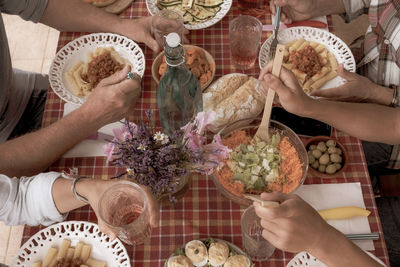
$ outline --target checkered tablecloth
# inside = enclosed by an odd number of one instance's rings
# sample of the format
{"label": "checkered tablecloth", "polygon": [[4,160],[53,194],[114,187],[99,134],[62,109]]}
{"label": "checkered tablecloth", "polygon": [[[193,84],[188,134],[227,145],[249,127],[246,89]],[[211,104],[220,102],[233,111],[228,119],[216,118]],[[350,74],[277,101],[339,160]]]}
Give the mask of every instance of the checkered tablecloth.
{"label": "checkered tablecloth", "polygon": [[[219,193],[211,180],[202,176],[195,176],[192,180],[191,186],[184,198],[174,205],[162,205],[160,227],[153,229],[151,237],[145,244],[136,247],[130,246],[126,247],[132,262],[132,266],[162,266],[173,250],[193,239],[212,237],[223,239],[242,247],[240,220],[243,209],[238,205],[228,200]],[[375,249],[373,253],[388,265],[388,257],[381,226],[361,144],[359,140],[334,130],[333,134],[347,149],[349,156],[349,165],[342,178],[332,179],[324,179],[308,176],[304,184],[360,182],[366,207],[371,213],[369,220],[372,232],[380,232],[380,239],[374,242]],[[231,64],[229,48],[229,37],[228,26],[230,21],[239,14],[236,0],[234,0],[231,10],[226,17],[212,27],[202,30],[191,31],[189,38],[192,44],[203,47],[214,56],[216,64],[216,79],[226,74],[238,72]],[[105,157],[97,157],[93,158],[62,158],[51,166],[50,171],[58,171],[67,170],[72,167],[78,168],[80,175],[93,176],[100,179],[107,179],[115,175],[116,170],[106,165]],[[146,58],[146,69],[144,74],[142,99],[138,104],[135,116],[139,118],[144,116],[144,110],[157,108],[156,99],[156,85],[151,76],[151,68],[152,62],[155,57],[151,50],[141,45]],[[64,104],[50,89],[45,109],[43,125],[47,126],[62,117]],[[285,266],[294,255],[277,250],[267,262],[256,263],[256,266]],[[131,18],[150,15],[147,10],[144,0],[134,2],[121,16]],[[87,206],[70,213],[67,219],[89,221],[96,222],[96,216],[90,208]],[[58,50],[72,40],[83,34],[77,33],[61,33],[58,45]],[[24,231],[23,242],[42,228],[26,226]],[[256,63],[256,68],[243,72],[257,77],[259,70]],[[262,20],[263,24],[271,24],[270,15],[266,13],[266,15]],[[262,42],[266,39],[270,33],[263,32]],[[328,22],[332,31],[330,18]]]}

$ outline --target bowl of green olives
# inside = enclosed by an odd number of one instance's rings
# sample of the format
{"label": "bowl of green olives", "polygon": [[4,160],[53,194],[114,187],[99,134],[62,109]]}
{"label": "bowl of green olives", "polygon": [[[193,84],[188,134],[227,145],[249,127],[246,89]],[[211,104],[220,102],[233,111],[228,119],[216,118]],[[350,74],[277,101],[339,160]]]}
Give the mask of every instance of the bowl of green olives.
{"label": "bowl of green olives", "polygon": [[317,176],[325,178],[329,178],[339,176],[343,173],[347,166],[347,161],[348,157],[347,152],[342,144],[335,139],[331,137],[325,136],[315,136],[307,141],[305,145],[307,152],[310,166],[308,170],[313,176]]}

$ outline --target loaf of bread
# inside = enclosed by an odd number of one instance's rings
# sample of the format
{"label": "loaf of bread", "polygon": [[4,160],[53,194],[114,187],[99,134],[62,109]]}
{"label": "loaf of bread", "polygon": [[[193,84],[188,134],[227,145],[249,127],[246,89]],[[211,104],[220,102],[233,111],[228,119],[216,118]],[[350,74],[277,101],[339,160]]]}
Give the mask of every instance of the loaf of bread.
{"label": "loaf of bread", "polygon": [[258,80],[253,77],[245,76],[238,76],[222,77],[222,80],[218,80],[216,86],[211,87],[207,92],[203,94],[203,100],[204,110],[207,111],[214,110],[217,115],[214,125],[219,129],[226,125],[242,119],[245,119],[255,117],[261,113],[263,109],[265,101],[265,96],[261,95],[258,89],[259,84]]}

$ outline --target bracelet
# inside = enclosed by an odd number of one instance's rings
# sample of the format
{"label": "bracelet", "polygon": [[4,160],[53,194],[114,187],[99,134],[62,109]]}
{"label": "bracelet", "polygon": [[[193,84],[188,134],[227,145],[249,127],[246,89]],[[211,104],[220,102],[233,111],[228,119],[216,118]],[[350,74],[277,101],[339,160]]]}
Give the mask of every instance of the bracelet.
{"label": "bracelet", "polygon": [[77,169],[74,168],[70,170],[71,172],[71,174],[69,174],[64,171],[62,172],[61,176],[66,179],[74,181],[73,182],[71,188],[72,191],[75,197],[79,200],[87,204],[89,204],[89,202],[86,198],[82,196],[77,193],[76,186],[77,182],[81,180],[81,179],[88,178],[84,176],[78,176],[77,173]]}
{"label": "bracelet", "polygon": [[76,198],[83,202],[87,204],[89,204],[89,202],[86,198],[82,196],[77,193],[76,186],[77,182],[81,180],[82,179],[86,178],[88,177],[79,176],[73,180],[72,189],[73,192]]}
{"label": "bracelet", "polygon": [[398,104],[398,87],[396,86],[392,86],[393,90],[393,96],[390,106],[392,107],[396,107]]}

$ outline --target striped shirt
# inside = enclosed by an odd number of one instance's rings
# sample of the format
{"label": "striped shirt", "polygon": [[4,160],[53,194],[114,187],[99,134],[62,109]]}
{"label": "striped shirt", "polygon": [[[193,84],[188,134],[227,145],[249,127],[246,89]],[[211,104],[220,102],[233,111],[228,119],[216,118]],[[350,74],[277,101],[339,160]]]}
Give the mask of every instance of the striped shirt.
{"label": "striped shirt", "polygon": [[[343,0],[346,11],[345,18],[347,22],[363,14],[368,14],[370,25],[367,30],[360,52],[359,56],[355,55],[358,61],[357,65],[362,75],[366,76],[375,83],[387,87],[400,86],[400,0]],[[400,144],[393,147],[390,160],[387,168],[400,169]],[[395,102],[400,104],[400,99]]]}

